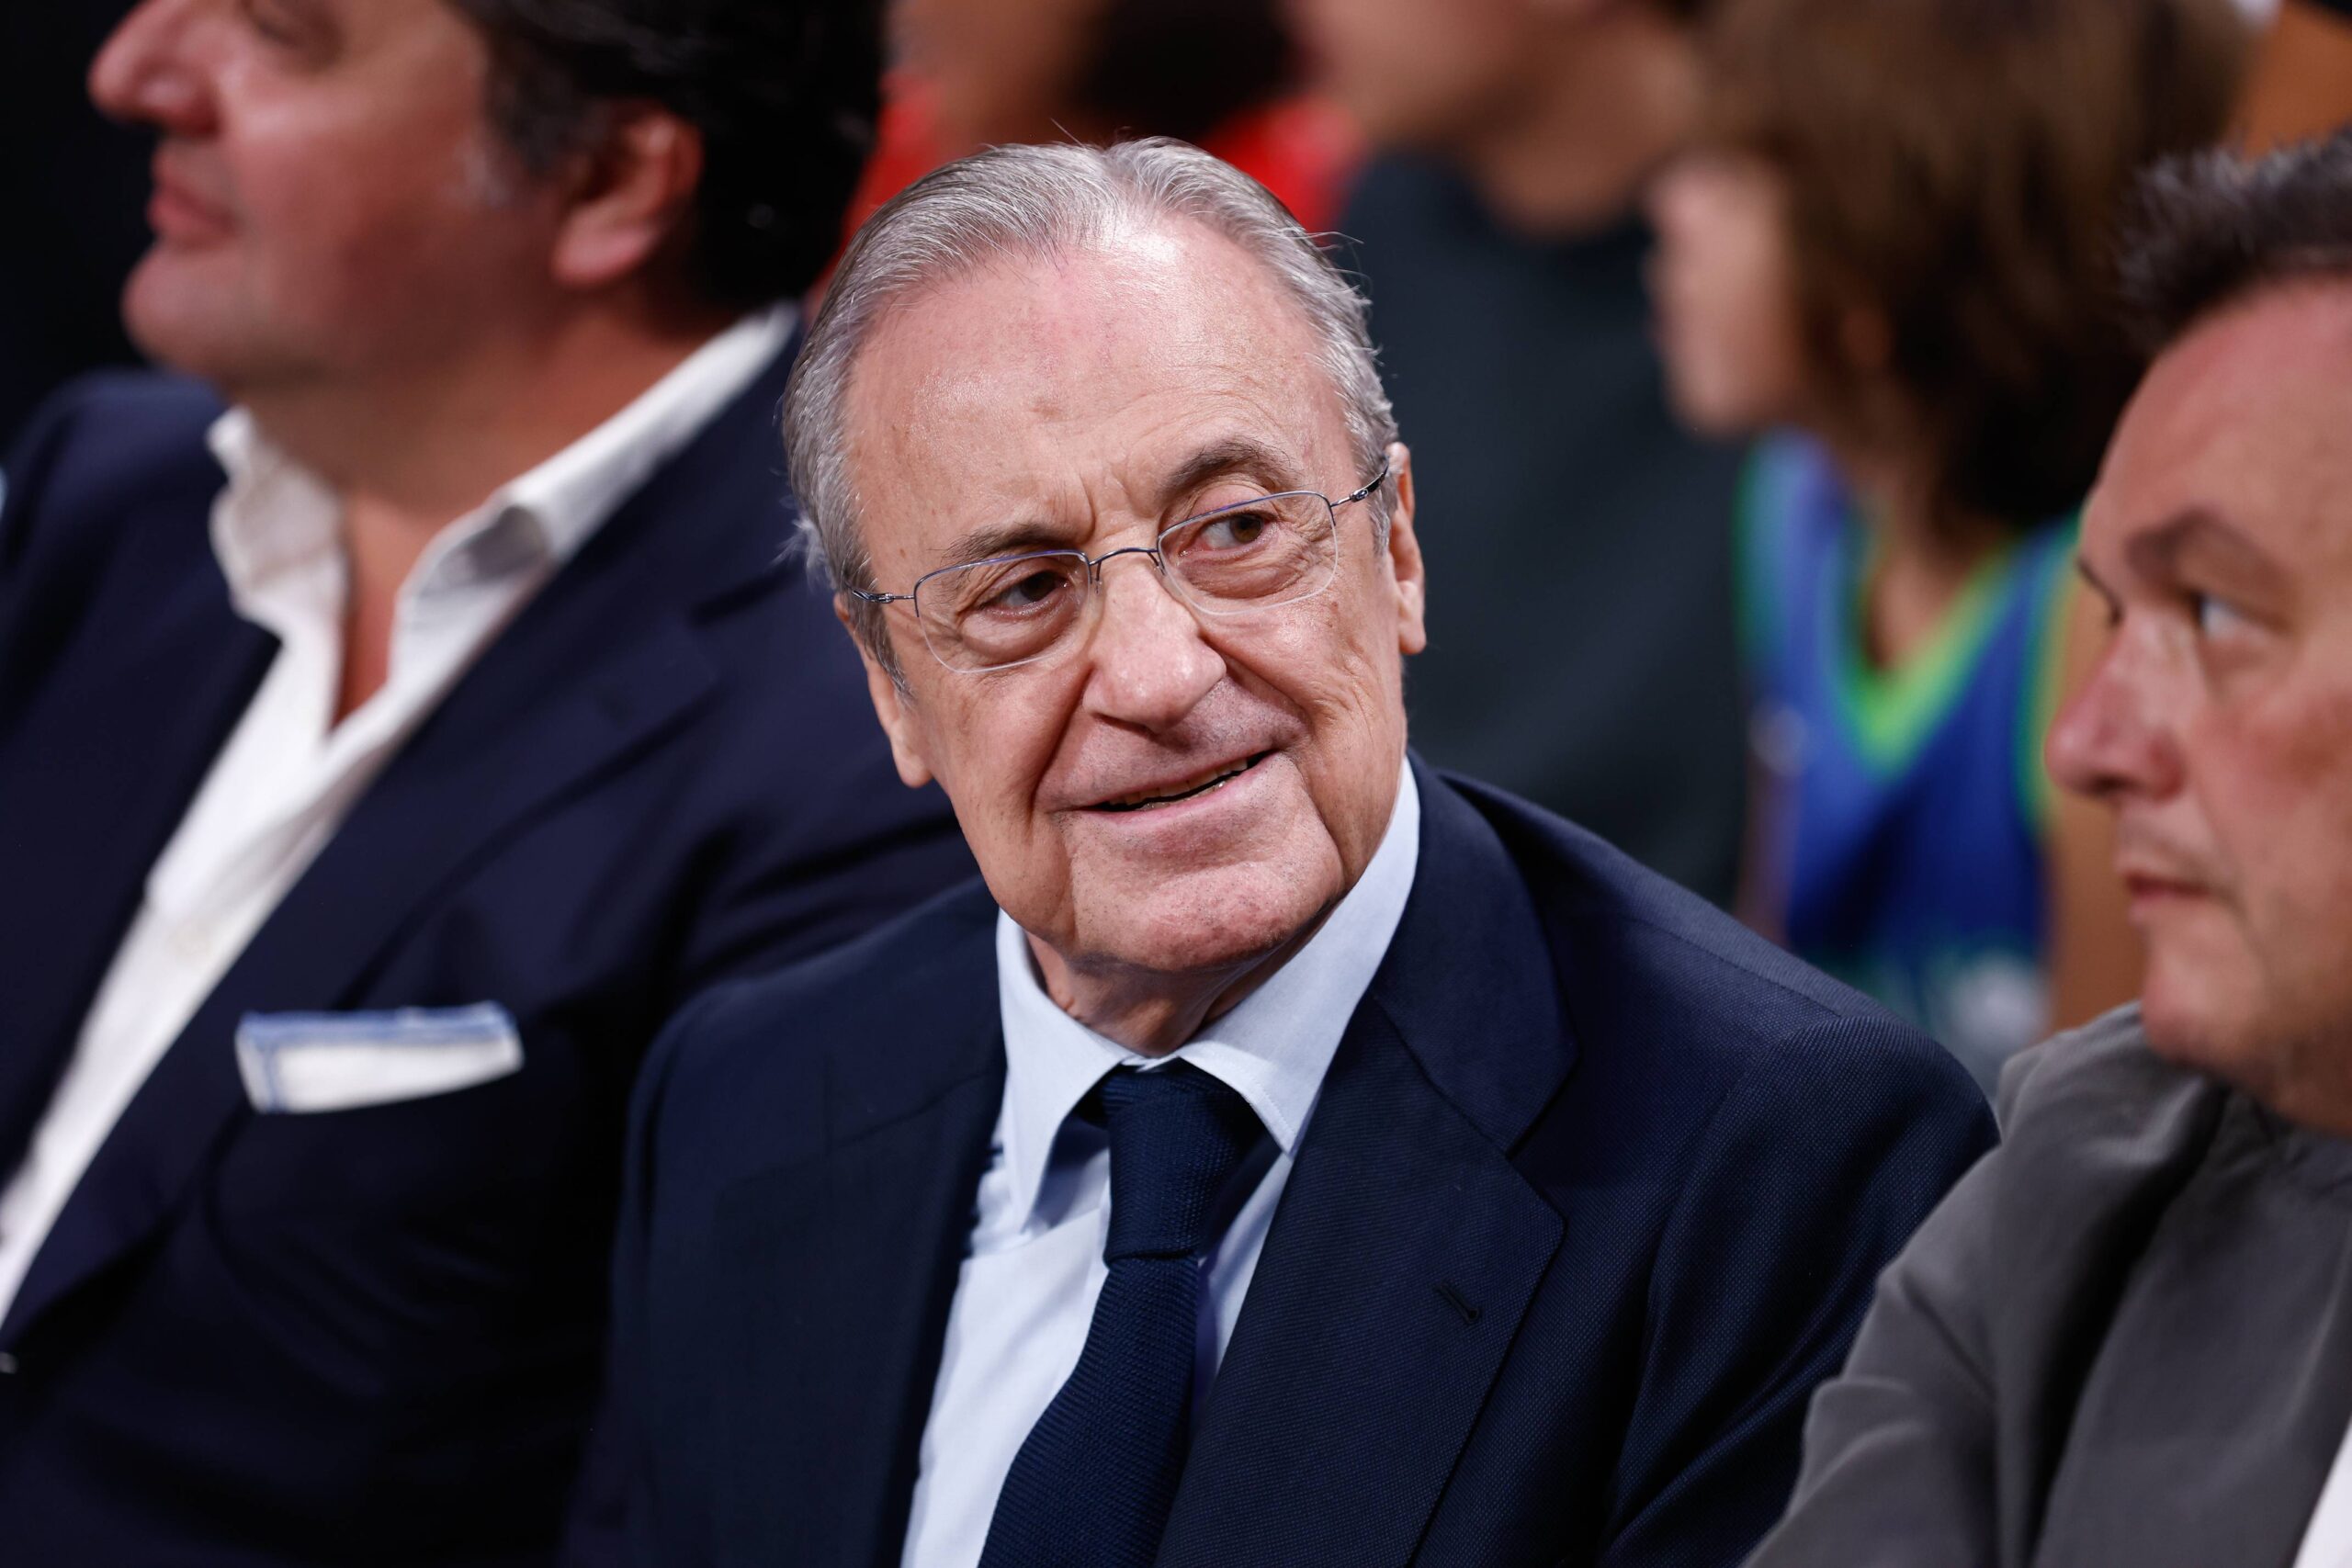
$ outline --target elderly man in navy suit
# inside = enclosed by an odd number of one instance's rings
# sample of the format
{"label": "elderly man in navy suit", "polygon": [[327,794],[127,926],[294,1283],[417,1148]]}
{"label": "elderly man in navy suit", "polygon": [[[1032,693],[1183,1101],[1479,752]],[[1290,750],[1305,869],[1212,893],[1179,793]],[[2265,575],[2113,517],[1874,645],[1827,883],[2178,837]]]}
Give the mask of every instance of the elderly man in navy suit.
{"label": "elderly man in navy suit", "polygon": [[775,427],[802,290],[829,259],[876,109],[878,28],[863,0],[146,0],[96,62],[100,107],[160,131],[150,249],[128,288],[127,321],[153,355],[198,378],[112,377],[59,397],[9,461],[0,552],[0,1557],[23,1564],[529,1564],[553,1556],[599,1388],[608,1258],[628,1088],[663,1020],[707,984],[814,953],[970,874],[944,798],[897,790],[854,657],[796,560]]}
{"label": "elderly man in navy suit", "polygon": [[[1567,824],[1410,758],[1400,687],[1424,621],[1414,485],[1350,285],[1263,189],[1191,147],[1001,149],[934,173],[870,222],[837,275],[786,402],[793,469],[904,781],[945,786],[986,879],[816,961],[706,997],[668,1032],[640,1087],[616,1278],[616,1507],[582,1526],[581,1550],[645,1564],[793,1563],[798,1568],[1736,1562],[1773,1517],[1793,1477],[1806,1396],[1841,1360],[1877,1271],[1992,1136],[1981,1098],[1940,1050]],[[1543,615],[1541,582],[1493,614]]]}

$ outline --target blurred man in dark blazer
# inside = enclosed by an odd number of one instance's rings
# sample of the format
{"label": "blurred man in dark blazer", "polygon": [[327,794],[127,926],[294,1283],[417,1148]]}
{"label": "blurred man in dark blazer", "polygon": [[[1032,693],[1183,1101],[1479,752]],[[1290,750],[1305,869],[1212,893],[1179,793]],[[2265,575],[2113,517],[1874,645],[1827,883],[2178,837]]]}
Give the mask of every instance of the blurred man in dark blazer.
{"label": "blurred man in dark blazer", "polygon": [[987,878],[819,961],[713,994],[673,1026],[641,1087],[616,1271],[617,1512],[583,1523],[582,1553],[650,1564],[956,1565],[1735,1563],[1775,1515],[1793,1472],[1803,1403],[1840,1358],[1877,1269],[1991,1135],[1982,1100],[1940,1050],[1565,822],[1408,758],[1401,658],[1424,640],[1414,477],[1374,366],[1359,295],[1264,189],[1194,148],[1147,141],[1114,149],[1002,148],[929,175],[866,226],[833,282],[786,408],[795,471],[905,781],[944,784]]}
{"label": "blurred man in dark blazer", "polygon": [[92,74],[102,107],[160,130],[150,249],[128,287],[126,319],[146,350],[192,378],[113,377],[62,394],[10,458],[0,530],[0,1518],[12,1563],[538,1562],[551,1551],[595,1396],[624,1105],[644,1047],[672,1010],[707,983],[815,952],[969,871],[943,800],[898,791],[828,605],[793,561],[775,412],[797,332],[791,299],[828,260],[876,106],[875,19],[852,0],[151,0],[123,24]]}
{"label": "blurred man in dark blazer", "polygon": [[2000,1086],[2006,1141],[1942,1205],[1886,1275],[1849,1366],[1815,1403],[1798,1497],[1756,1568],[2333,1568],[2352,1559],[2352,132],[2247,164],[2219,153],[2154,174],[2125,264],[2158,357],[2120,425],[2084,521],[2080,564],[2113,629],[2095,671],[2052,728],[2048,758],[2059,781],[2115,812],[2118,867],[2149,957],[2140,1001],[2017,1058]]}

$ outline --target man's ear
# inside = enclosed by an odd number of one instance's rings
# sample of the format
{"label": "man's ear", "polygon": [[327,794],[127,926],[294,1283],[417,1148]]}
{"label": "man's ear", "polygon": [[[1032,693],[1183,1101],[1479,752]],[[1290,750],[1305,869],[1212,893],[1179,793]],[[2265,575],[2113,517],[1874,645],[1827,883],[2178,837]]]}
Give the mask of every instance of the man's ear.
{"label": "man's ear", "polygon": [[693,199],[702,175],[704,151],[700,132],[674,113],[648,102],[612,105],[604,134],[594,148],[578,155],[567,168],[567,206],[549,262],[556,281],[576,288],[596,289],[619,282],[639,270],[690,221]]}
{"label": "man's ear", "polygon": [[1426,570],[1415,531],[1415,491],[1409,449],[1401,441],[1388,446],[1388,458],[1396,501],[1390,511],[1386,560],[1396,588],[1400,653],[1410,655],[1421,652],[1428,644],[1425,622]]}
{"label": "man's ear", "polygon": [[834,599],[835,613],[844,628],[850,632],[864,663],[871,702],[890,745],[899,774],[906,786],[918,789],[933,780],[911,711],[911,697],[883,666],[857,634],[847,599],[838,593]]}

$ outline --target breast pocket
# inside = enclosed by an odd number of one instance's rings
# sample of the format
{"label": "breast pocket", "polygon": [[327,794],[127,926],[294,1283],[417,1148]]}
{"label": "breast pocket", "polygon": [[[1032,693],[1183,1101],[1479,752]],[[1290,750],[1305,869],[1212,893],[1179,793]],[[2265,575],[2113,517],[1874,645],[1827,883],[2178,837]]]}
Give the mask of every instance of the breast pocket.
{"label": "breast pocket", "polygon": [[502,1005],[487,1002],[457,1009],[411,1009],[376,1012],[248,1014],[240,1021],[235,1039],[237,1064],[250,1100],[257,1111],[272,1115],[344,1111],[441,1095],[479,1086],[520,1072],[525,1057],[514,1019]]}
{"label": "breast pocket", "polygon": [[[335,1013],[247,1015],[233,1031],[233,1056],[252,1113],[221,1145],[211,1177],[211,1204],[224,1221],[255,1242],[301,1215],[346,1235],[424,1230],[444,1236],[494,1232],[546,1209],[549,1188],[581,1151],[604,1153],[595,1121],[600,1107],[583,1096],[578,1041],[499,1003],[456,1008]],[[272,1229],[244,1228],[263,1218]]]}

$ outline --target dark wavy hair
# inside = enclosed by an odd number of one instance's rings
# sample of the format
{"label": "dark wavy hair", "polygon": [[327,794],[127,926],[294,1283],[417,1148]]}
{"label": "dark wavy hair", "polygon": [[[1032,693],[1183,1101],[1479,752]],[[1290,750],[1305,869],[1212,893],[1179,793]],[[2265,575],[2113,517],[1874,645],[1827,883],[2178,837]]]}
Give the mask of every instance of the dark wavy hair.
{"label": "dark wavy hair", "polygon": [[2138,171],[2150,161],[2205,146],[2224,133],[2246,53],[2244,27],[2230,0],[1724,0],[1711,28],[1707,141],[1761,156],[1786,177],[1801,320],[1829,406],[1858,405],[1863,386],[1845,350],[1844,320],[1856,306],[1879,311],[1889,327],[1890,372],[1930,457],[1935,491],[1948,512],[2030,525],[2079,505],[2145,360],[2117,318],[2115,228]]}
{"label": "dark wavy hair", "polygon": [[490,114],[526,167],[542,173],[597,134],[604,107],[627,99],[657,103],[697,129],[704,143],[704,169],[695,195],[686,259],[691,287],[709,304],[742,310],[799,295],[816,281],[840,244],[842,217],[876,135],[883,46],[879,0],[448,0],[488,38],[492,56]]}
{"label": "dark wavy hair", "polygon": [[2149,354],[2158,354],[2206,318],[2264,289],[2312,279],[2352,283],[2352,127],[2331,136],[2250,159],[2218,151],[2159,164],[2141,181],[2125,230],[2121,267],[2125,303],[2138,340]]}

